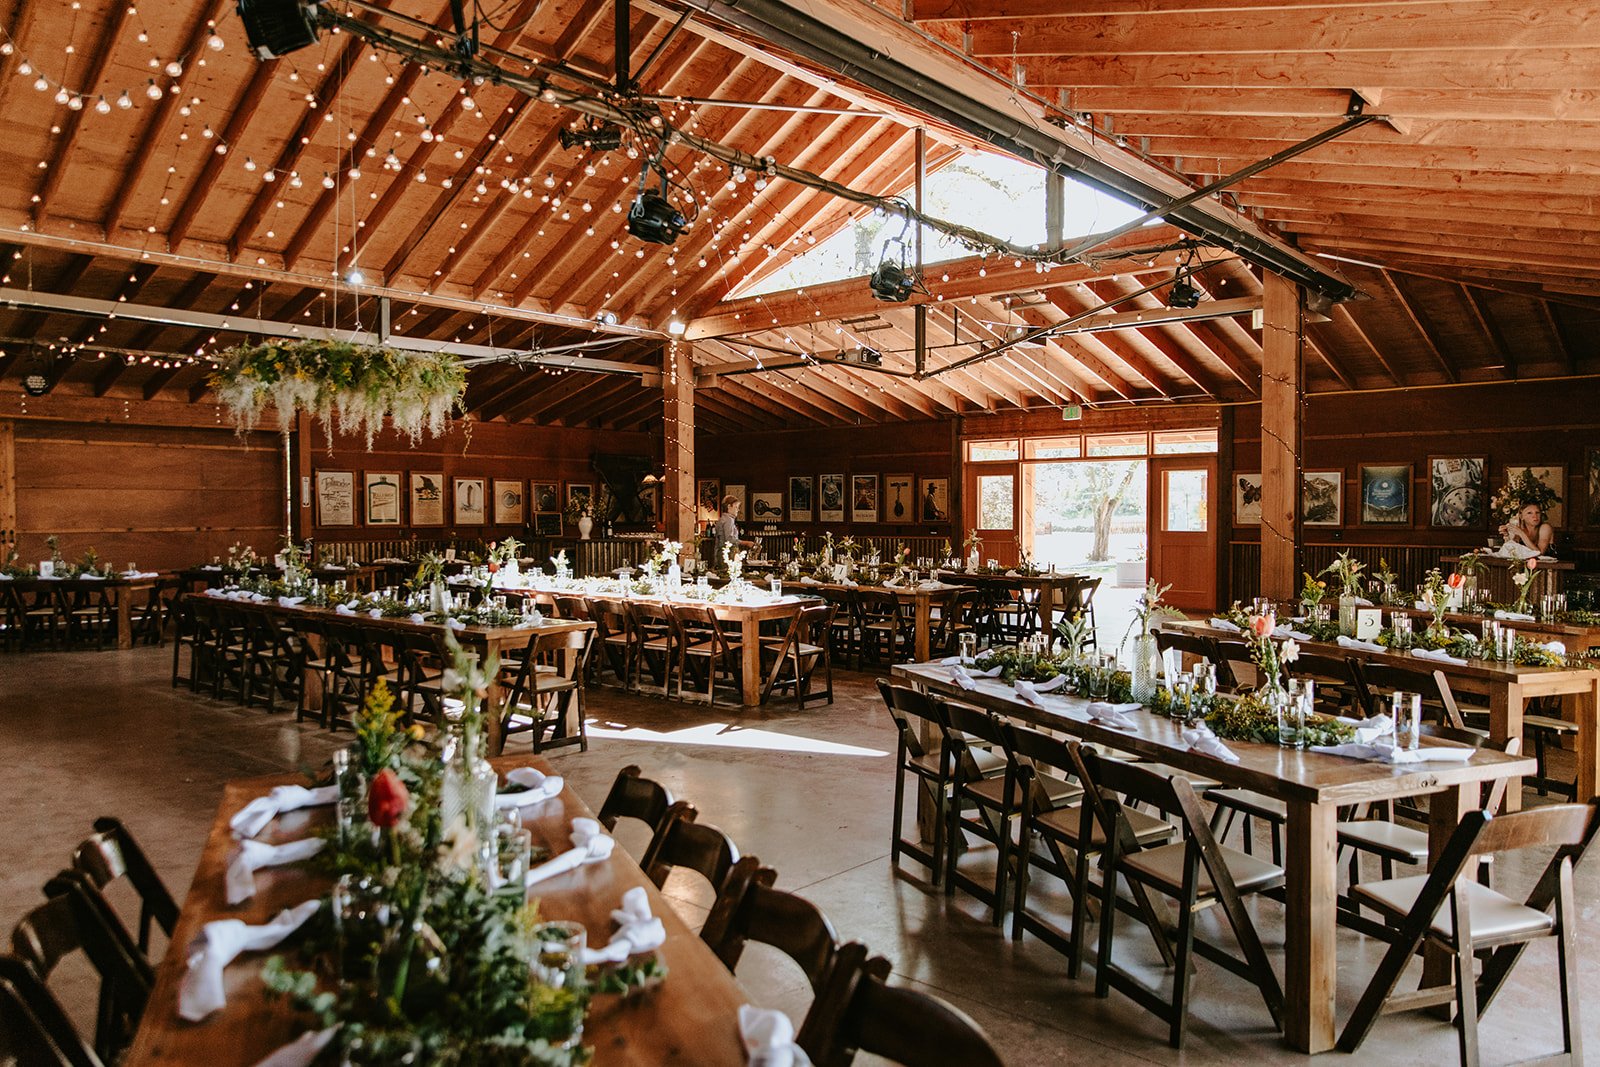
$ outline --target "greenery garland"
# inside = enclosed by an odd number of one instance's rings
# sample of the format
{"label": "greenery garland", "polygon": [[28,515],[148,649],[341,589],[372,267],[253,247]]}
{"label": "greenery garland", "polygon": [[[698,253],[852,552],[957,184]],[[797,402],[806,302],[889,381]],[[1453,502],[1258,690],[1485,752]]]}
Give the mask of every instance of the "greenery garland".
{"label": "greenery garland", "polygon": [[258,344],[237,346],[222,353],[210,383],[244,430],[254,426],[265,406],[275,406],[282,426],[287,429],[295,412],[304,410],[322,419],[331,439],[334,416],[342,433],[364,432],[369,450],[386,417],[415,444],[425,430],[431,437],[443,434],[450,412],[459,406],[467,382],[465,366],[451,354],[406,352],[339,341],[309,340],[291,341],[271,340]]}

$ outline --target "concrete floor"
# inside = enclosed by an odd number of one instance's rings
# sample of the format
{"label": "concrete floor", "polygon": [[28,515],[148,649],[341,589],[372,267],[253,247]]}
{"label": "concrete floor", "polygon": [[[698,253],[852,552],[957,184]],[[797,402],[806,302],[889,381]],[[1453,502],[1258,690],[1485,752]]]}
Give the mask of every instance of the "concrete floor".
{"label": "concrete floor", "polygon": [[[1031,937],[1016,945],[988,923],[986,908],[930,889],[914,864],[896,873],[888,861],[893,734],[869,675],[839,672],[839,699],[832,707],[747,713],[624,695],[604,688],[591,692],[591,751],[554,757],[559,769],[590,804],[597,807],[618,768],[635,762],[779,873],[778,886],[800,892],[826,910],[843,939],[859,940],[893,961],[896,981],[931,990],[979,1019],[1012,1065],[1090,1062],[1109,1065],[1278,1063],[1304,1060],[1283,1047],[1254,988],[1213,965],[1200,963],[1187,1045],[1180,1054],[1166,1047],[1164,1026],[1118,994],[1095,1000],[1092,977],[1069,982],[1062,957]],[[181,900],[226,779],[320,765],[341,735],[168,688],[168,650],[0,656],[0,745],[13,754],[0,793],[0,921],[8,926],[40,900],[39,891],[100,813],[123,817]],[[1530,950],[1481,1028],[1484,1063],[1508,1063],[1559,1047],[1554,945],[1543,943]],[[1446,1024],[1415,1014],[1385,1018],[1357,1057],[1331,1053],[1324,1060],[1435,1066],[1456,1061],[1455,1033]],[[803,1014],[809,998],[799,969],[771,951],[752,945],[737,975],[754,1001]],[[1593,989],[1600,974],[1600,932],[1593,918],[1600,895],[1600,866],[1592,861],[1578,873],[1582,989]],[[1380,946],[1352,934],[1340,934],[1340,1022],[1348,1014],[1376,963]],[[1118,961],[1146,968],[1155,956],[1141,930],[1124,922],[1118,926]],[[1269,900],[1253,907],[1268,952],[1281,962],[1282,908]],[[667,889],[692,923],[711,901],[707,888],[675,877]],[[1499,864],[1496,885],[1523,894],[1544,861],[1540,858]],[[1586,1044],[1600,1048],[1600,1015],[1590,1000],[1584,1022]],[[62,989],[86,1002],[88,979],[68,974]],[[1066,902],[1041,878],[1035,898]],[[988,857],[977,848],[963,861],[979,872]],[[643,840],[624,831],[623,844],[637,853]]]}

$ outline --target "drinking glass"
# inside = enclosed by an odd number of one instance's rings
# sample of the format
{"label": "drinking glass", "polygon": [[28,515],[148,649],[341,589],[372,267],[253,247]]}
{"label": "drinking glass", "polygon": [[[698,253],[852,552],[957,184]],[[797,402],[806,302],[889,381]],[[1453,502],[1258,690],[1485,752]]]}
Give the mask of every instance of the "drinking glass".
{"label": "drinking glass", "polygon": [[582,955],[586,939],[586,930],[581,924],[570,921],[551,921],[538,924],[533,931],[536,954],[530,965],[536,976],[549,985],[560,988],[581,979],[583,974]]}
{"label": "drinking glass", "polygon": [[1217,677],[1215,669],[1209,661],[1201,660],[1194,665],[1193,673],[1195,692],[1199,696],[1211,697],[1215,696],[1217,689]]}
{"label": "drinking glass", "polygon": [[1413,626],[1412,616],[1402,613],[1396,613],[1391,618],[1391,622],[1393,633],[1392,647],[1399,652],[1410,648],[1412,644]]}
{"label": "drinking glass", "polygon": [[969,665],[975,661],[977,642],[977,634],[970,632],[963,632],[958,635],[959,656],[962,664]]}
{"label": "drinking glass", "polygon": [[778,575],[774,574],[769,578],[769,585],[771,593],[775,596],[781,595],[782,591],[782,580]]}
{"label": "drinking glass", "polygon": [[1271,698],[1276,715],[1278,727],[1278,741],[1281,747],[1292,748],[1301,748],[1304,743],[1303,732],[1304,726],[1305,706],[1302,693],[1292,695],[1280,692],[1273,694]]}
{"label": "drinking glass", "polygon": [[1194,680],[1190,674],[1179,674],[1172,682],[1172,693],[1170,705],[1170,717],[1180,724],[1187,724],[1191,719],[1194,711],[1192,702],[1194,690]]}
{"label": "drinking glass", "polygon": [[1496,658],[1503,662],[1511,662],[1514,658],[1517,635],[1516,630],[1510,627],[1502,627],[1499,632],[1499,644]]}
{"label": "drinking glass", "polygon": [[1394,725],[1395,747],[1405,749],[1418,749],[1420,742],[1421,694],[1399,691],[1394,691],[1391,700],[1391,714]]}
{"label": "drinking glass", "polygon": [[139,573],[135,562],[131,561],[127,564],[127,572],[131,574],[135,574]]}
{"label": "drinking glass", "polygon": [[493,868],[494,884],[510,893],[520,894],[525,892],[525,879],[530,866],[532,843],[532,832],[521,827],[503,823],[495,826],[495,862]]}

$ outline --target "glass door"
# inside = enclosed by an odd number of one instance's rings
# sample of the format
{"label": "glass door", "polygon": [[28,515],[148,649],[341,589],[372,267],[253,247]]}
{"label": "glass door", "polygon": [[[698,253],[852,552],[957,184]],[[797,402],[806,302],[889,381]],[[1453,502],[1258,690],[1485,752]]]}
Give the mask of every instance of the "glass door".
{"label": "glass door", "polygon": [[1215,456],[1155,456],[1150,459],[1151,499],[1155,506],[1153,520],[1150,526],[1150,577],[1171,588],[1165,598],[1176,607],[1192,611],[1208,611],[1217,608],[1217,526],[1218,506],[1216,488],[1217,466]]}

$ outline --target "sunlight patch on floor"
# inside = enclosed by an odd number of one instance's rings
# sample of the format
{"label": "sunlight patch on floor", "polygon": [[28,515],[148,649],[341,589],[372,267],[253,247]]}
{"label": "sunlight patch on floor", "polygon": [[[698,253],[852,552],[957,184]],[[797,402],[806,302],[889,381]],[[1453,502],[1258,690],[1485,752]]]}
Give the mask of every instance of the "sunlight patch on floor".
{"label": "sunlight patch on floor", "polygon": [[664,732],[590,719],[587,726],[589,737],[653,743],[709,746],[848,756],[887,757],[887,752],[761,729],[737,726],[724,723],[710,723]]}

